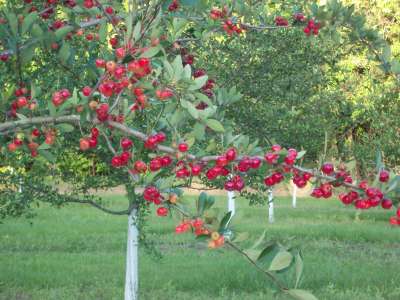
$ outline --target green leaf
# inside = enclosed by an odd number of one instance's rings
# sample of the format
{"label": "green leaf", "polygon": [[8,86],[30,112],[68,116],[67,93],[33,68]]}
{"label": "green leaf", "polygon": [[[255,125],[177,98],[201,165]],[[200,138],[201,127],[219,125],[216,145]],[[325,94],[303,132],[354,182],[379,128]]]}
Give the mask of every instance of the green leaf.
{"label": "green leaf", "polygon": [[21,62],[23,66],[33,61],[32,60],[32,59],[35,53],[35,45],[33,45],[31,46],[26,48],[21,51]]}
{"label": "green leaf", "polygon": [[46,143],[42,143],[37,149],[38,150],[45,150],[50,149],[50,145]]}
{"label": "green leaf", "polygon": [[193,136],[198,140],[203,140],[205,135],[205,126],[202,124],[198,122],[194,125],[193,132]]}
{"label": "green leaf", "polygon": [[48,151],[46,150],[38,150],[38,153],[50,162],[53,163],[57,160],[56,159],[54,155]]}
{"label": "green leaf", "polygon": [[268,245],[261,251],[261,252],[258,258],[257,259],[257,263],[258,263],[269,268],[270,265],[275,256],[279,253],[281,249],[277,243],[273,243]]}
{"label": "green leaf", "polygon": [[70,32],[74,29],[73,26],[68,25],[60,28],[54,32],[55,35],[57,40],[61,40],[62,39]]}
{"label": "green leaf", "polygon": [[208,76],[206,75],[199,77],[195,79],[193,83],[189,86],[188,90],[190,91],[194,91],[199,89],[204,86],[208,79]]}
{"label": "green leaf", "polygon": [[297,289],[290,289],[292,290],[288,290],[285,292],[293,298],[297,300],[318,300],[313,294],[305,290]]}
{"label": "green leaf", "polygon": [[64,63],[64,64],[68,62],[67,61],[70,55],[70,47],[68,43],[66,42],[64,42],[58,54],[59,59]]}
{"label": "green leaf", "polygon": [[297,288],[300,282],[303,271],[304,266],[303,261],[302,254],[301,256],[301,251],[300,251],[296,254],[295,259],[295,271],[296,277],[295,288]]}
{"label": "green leaf", "polygon": [[174,71],[174,77],[175,81],[179,81],[181,78],[181,77],[183,70],[182,60],[180,55],[177,55],[172,63],[172,67]]}
{"label": "green leaf", "polygon": [[142,22],[138,21],[135,26],[133,32],[133,40],[135,41],[139,40],[140,36],[141,28],[141,23]]}
{"label": "green leaf", "polygon": [[59,124],[55,126],[63,132],[66,133],[74,131],[75,127],[73,125],[66,123],[62,123],[64,124]]}
{"label": "green leaf", "polygon": [[158,46],[149,48],[148,50],[143,53],[140,57],[150,58],[154,56],[161,50],[161,46],[159,44]]}
{"label": "green leaf", "polygon": [[19,113],[16,113],[17,116],[20,120],[24,120],[28,118],[24,115]]}
{"label": "green leaf", "polygon": [[101,42],[105,42],[107,37],[108,29],[108,24],[107,22],[103,22],[100,26],[99,31],[99,39]]}
{"label": "green leaf", "polygon": [[278,252],[277,254],[272,261],[270,267],[269,265],[269,270],[272,271],[277,271],[282,270],[286,268],[291,264],[293,257],[291,253],[285,250]]}
{"label": "green leaf", "polygon": [[219,226],[219,230],[217,231],[223,231],[227,229],[232,218],[231,219],[232,213],[232,211],[229,211],[229,212],[225,214],[225,215],[222,219]]}
{"label": "green leaf", "polygon": [[201,216],[204,212],[205,209],[208,196],[207,195],[205,192],[201,192],[198,199],[197,204],[197,211],[199,216]]}
{"label": "green leaf", "polygon": [[33,12],[29,14],[24,18],[23,23],[21,29],[21,34],[25,34],[31,26],[36,20],[38,18],[38,14],[37,12]]}
{"label": "green leaf", "polygon": [[175,180],[175,176],[169,176],[169,177],[161,179],[158,185],[158,188],[161,190],[163,190],[171,187],[173,184]]}
{"label": "green leaf", "polygon": [[164,67],[166,70],[171,80],[174,76],[174,70],[171,64],[166,60],[163,61]]}
{"label": "green leaf", "polygon": [[33,36],[37,38],[39,38],[43,37],[43,31],[41,27],[37,24],[35,24],[37,23],[33,24],[31,31]]}
{"label": "green leaf", "polygon": [[206,125],[210,128],[216,132],[217,132],[221,133],[225,131],[223,125],[218,121],[214,119],[209,119],[206,121]]}
{"label": "green leaf", "polygon": [[299,152],[298,151],[296,159],[298,160],[302,158],[306,153],[306,151],[304,150]]}
{"label": "green leaf", "polygon": [[6,13],[6,15],[8,19],[10,28],[12,33],[14,37],[16,37],[18,33],[18,20],[17,16],[13,13]]}

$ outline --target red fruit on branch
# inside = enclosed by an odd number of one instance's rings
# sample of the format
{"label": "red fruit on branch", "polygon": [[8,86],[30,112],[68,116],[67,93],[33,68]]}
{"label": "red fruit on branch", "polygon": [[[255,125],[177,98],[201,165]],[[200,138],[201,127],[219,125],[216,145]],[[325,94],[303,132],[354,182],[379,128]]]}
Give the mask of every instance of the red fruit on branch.
{"label": "red fruit on branch", "polygon": [[180,152],[182,152],[183,153],[188,151],[189,149],[189,148],[188,144],[183,142],[184,143],[180,143],[178,146],[179,153]]}
{"label": "red fruit on branch", "polygon": [[275,19],[275,22],[276,26],[288,26],[288,20],[281,16],[277,16]]}
{"label": "red fruit on branch", "polygon": [[202,166],[197,164],[193,165],[191,167],[191,174],[192,176],[196,176],[200,175],[200,174],[202,170]]}
{"label": "red fruit on branch", "polygon": [[114,156],[111,160],[111,165],[116,168],[121,167],[122,165],[122,160],[120,156]]}
{"label": "red fruit on branch", "polygon": [[138,160],[140,161],[136,161],[134,165],[134,170],[138,173],[145,173],[147,169],[147,167],[146,163],[143,163],[145,162]]}
{"label": "red fruit on branch", "polygon": [[133,146],[133,142],[129,138],[123,137],[125,138],[122,138],[120,142],[121,146],[124,150],[128,150],[129,149]]}
{"label": "red fruit on branch", "polygon": [[232,161],[236,159],[237,155],[236,149],[234,148],[230,148],[226,151],[225,155],[226,159],[230,161]]}
{"label": "red fruit on branch", "polygon": [[380,182],[384,182],[384,183],[389,181],[389,179],[390,175],[388,171],[384,170],[382,170],[381,172],[380,170],[379,176],[379,180]]}
{"label": "red fruit on branch", "polygon": [[99,135],[99,130],[95,127],[94,126],[91,130],[91,134],[92,138],[97,138]]}
{"label": "red fruit on branch", "polygon": [[265,155],[265,159],[267,163],[272,165],[277,163],[279,156],[278,154],[274,153],[268,153]]}
{"label": "red fruit on branch", "polygon": [[265,185],[269,187],[273,186],[276,183],[272,176],[268,176],[270,177],[266,177],[264,180]]}
{"label": "red fruit on branch", "polygon": [[334,167],[332,163],[324,163],[322,167],[321,166],[321,170],[324,174],[328,175],[331,175],[334,171]]}
{"label": "red fruit on branch", "polygon": [[17,106],[18,108],[22,108],[26,106],[27,106],[28,102],[27,98],[25,97],[20,97],[19,99],[18,97],[16,104],[17,102]]}
{"label": "red fruit on branch", "polygon": [[89,139],[87,138],[81,138],[80,141],[80,149],[81,151],[85,151],[89,149],[90,147]]}
{"label": "red fruit on branch", "polygon": [[82,89],[82,94],[86,97],[90,96],[91,92],[92,92],[92,89],[90,87],[86,86]]}
{"label": "red fruit on branch", "polygon": [[163,207],[159,207],[157,210],[157,215],[161,217],[164,217],[168,215],[169,210],[167,208]]}

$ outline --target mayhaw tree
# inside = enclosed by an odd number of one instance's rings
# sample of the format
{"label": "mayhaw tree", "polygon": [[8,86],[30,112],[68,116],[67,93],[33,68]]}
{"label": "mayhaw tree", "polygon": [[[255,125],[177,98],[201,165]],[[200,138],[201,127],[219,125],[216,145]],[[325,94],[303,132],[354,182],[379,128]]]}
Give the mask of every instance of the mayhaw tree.
{"label": "mayhaw tree", "polygon": [[[233,232],[230,226],[231,214],[227,214],[219,221],[214,218],[204,218],[204,212],[213,205],[214,199],[202,192],[197,199],[196,211],[192,212],[179,201],[183,188],[191,186],[193,181],[244,193],[247,186],[262,192],[290,177],[300,189],[311,181],[316,185],[312,195],[317,198],[330,198],[334,187],[344,188],[339,197],[344,204],[363,209],[379,206],[390,210],[398,201],[398,179],[380,166],[375,186],[362,181],[357,185],[343,166],[336,168],[327,162],[321,169],[308,170],[295,164],[305,153],[275,145],[265,152],[246,136],[233,134],[234,124],[224,116],[224,108],[240,100],[240,95],[234,88],[226,89],[207,76],[206,70],[196,68],[195,47],[188,47],[187,43],[217,36],[228,38],[245,38],[246,31],[283,28],[312,36],[318,34],[324,23],[314,17],[324,10],[313,5],[315,15],[296,12],[291,19],[276,16],[273,25],[254,24],[236,12],[245,11],[246,3],[242,1],[144,1],[52,0],[42,1],[9,1],[1,6],[0,17],[2,111],[0,127],[2,160],[0,210],[1,216],[26,214],[32,204],[41,201],[60,206],[71,202],[91,205],[108,213],[128,216],[128,233],[125,299],[138,299],[138,246],[141,226],[152,205],[157,206],[156,212],[161,218],[175,212],[182,217],[175,229],[176,233],[192,232],[199,240],[205,240],[211,249],[226,245],[239,253],[276,284],[279,290],[296,299],[315,299],[310,293],[297,288],[301,277],[302,261],[300,251],[276,243],[264,245],[258,243],[251,249],[244,251],[236,244],[244,237]],[[117,211],[103,205],[100,198],[92,191],[125,184],[128,202],[124,210]],[[290,289],[279,273],[294,269],[296,282]],[[400,226],[400,209],[390,220],[391,224]]]}

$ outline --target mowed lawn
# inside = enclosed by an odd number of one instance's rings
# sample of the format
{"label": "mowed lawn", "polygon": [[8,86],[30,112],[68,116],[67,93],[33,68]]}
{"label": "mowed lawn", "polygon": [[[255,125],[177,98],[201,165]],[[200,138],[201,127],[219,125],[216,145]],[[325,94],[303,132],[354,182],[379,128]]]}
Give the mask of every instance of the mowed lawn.
{"label": "mowed lawn", "polygon": [[[276,223],[271,225],[267,220],[266,206],[250,207],[245,199],[238,199],[234,227],[238,230],[248,232],[254,241],[267,228],[267,238],[282,241],[286,244],[301,247],[304,256],[305,268],[301,288],[312,290],[319,299],[357,300],[400,299],[400,228],[389,227],[387,220],[391,213],[378,209],[363,212],[355,221],[355,209],[341,206],[337,199],[328,200],[298,199],[298,208],[292,209],[288,198],[276,198]],[[125,217],[108,215],[90,207],[79,205],[71,205],[61,209],[45,207],[36,210],[37,216],[33,220],[21,219],[10,219],[0,226],[0,299],[41,299],[123,299],[125,264],[126,230],[127,222]],[[227,299],[288,299],[284,296],[276,296],[273,286],[240,256],[230,249],[209,250],[195,243],[191,234],[175,235],[174,229],[177,219],[151,216],[147,228],[148,236],[165,257],[158,260],[141,248],[140,255],[140,289],[141,299]],[[124,201],[124,196],[114,196],[107,199],[109,206],[119,208]],[[222,212],[226,206],[226,199],[218,198],[216,205]],[[193,198],[187,198],[185,202],[193,202]]]}

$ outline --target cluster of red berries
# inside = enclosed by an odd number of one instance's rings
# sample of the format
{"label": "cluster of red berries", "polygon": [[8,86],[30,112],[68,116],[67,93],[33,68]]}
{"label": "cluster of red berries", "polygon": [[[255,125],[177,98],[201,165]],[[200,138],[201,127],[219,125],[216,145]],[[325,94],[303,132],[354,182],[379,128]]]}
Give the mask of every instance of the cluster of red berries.
{"label": "cluster of red berries", "polygon": [[97,119],[102,122],[107,121],[109,117],[109,105],[107,103],[103,103],[99,105],[96,110]]}
{"label": "cluster of red berries", "polygon": [[275,22],[276,26],[288,26],[289,23],[287,19],[281,16],[277,16],[275,19]]}
{"label": "cluster of red berries", "polygon": [[308,36],[312,35],[311,34],[311,33],[315,35],[315,36],[318,35],[320,27],[321,26],[320,23],[317,23],[313,20],[309,20],[308,24],[307,25],[304,29],[304,33]]}
{"label": "cluster of red berries", "polygon": [[143,196],[146,201],[154,203],[156,205],[160,205],[163,199],[163,198],[160,192],[156,187],[152,186],[148,186],[144,189]]}
{"label": "cluster of red berries", "polygon": [[223,30],[230,36],[234,33],[238,34],[238,35],[242,33],[243,31],[244,30],[237,25],[239,24],[235,24],[231,21],[233,20],[227,19],[229,20],[225,20],[222,25]]}
{"label": "cluster of red berries", "polygon": [[63,89],[59,91],[54,92],[52,98],[52,103],[57,107],[61,105],[67,100],[71,97],[71,94],[69,90],[67,89]]}
{"label": "cluster of red berries", "polygon": [[173,12],[179,9],[179,1],[177,0],[173,0],[169,6],[168,5],[168,10],[171,12]]}
{"label": "cluster of red berries", "polygon": [[15,93],[16,97],[18,97],[16,100],[11,103],[10,111],[8,111],[8,115],[13,118],[17,117],[17,112],[19,109],[28,108],[29,110],[33,110],[35,109],[37,105],[36,101],[32,100],[30,94],[30,92],[25,88],[18,88]]}
{"label": "cluster of red berries", "polygon": [[144,143],[144,147],[151,150],[156,148],[158,144],[159,144],[165,141],[166,140],[166,136],[163,132],[159,132],[159,133],[149,136]]}
{"label": "cluster of red berries", "polygon": [[228,13],[228,7],[226,6],[225,5],[224,9],[216,8],[218,7],[213,7],[210,12],[210,18],[214,20],[222,19],[226,17]]}
{"label": "cluster of red berries", "polygon": [[131,159],[132,155],[129,151],[124,151],[119,155],[115,155],[111,160],[111,165],[116,168],[127,166],[130,159]]}
{"label": "cluster of red berries", "polygon": [[91,136],[89,137],[85,137],[80,139],[80,150],[85,151],[91,148],[95,148],[96,147],[98,142],[99,130],[95,127],[91,129]]}
{"label": "cluster of red berries", "polygon": [[239,191],[239,192],[244,188],[245,184],[243,180],[240,175],[235,175],[229,180],[225,182],[224,186],[225,190],[230,191]]}
{"label": "cluster of red berries", "polygon": [[395,225],[400,226],[400,208],[398,208],[396,214],[396,216],[394,216],[390,217],[389,221],[391,225]]}
{"label": "cluster of red berries", "polygon": [[160,100],[166,100],[174,96],[174,95],[173,91],[167,88],[160,90],[156,90],[155,95],[156,93],[156,97]]}
{"label": "cluster of red berries", "polygon": [[150,161],[149,166],[150,171],[155,172],[161,169],[161,168],[165,168],[169,167],[172,163],[172,159],[170,156],[166,155],[164,156],[158,156],[154,158]]}

